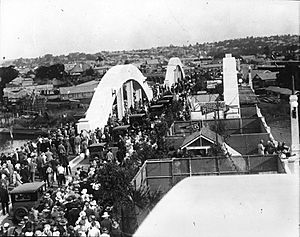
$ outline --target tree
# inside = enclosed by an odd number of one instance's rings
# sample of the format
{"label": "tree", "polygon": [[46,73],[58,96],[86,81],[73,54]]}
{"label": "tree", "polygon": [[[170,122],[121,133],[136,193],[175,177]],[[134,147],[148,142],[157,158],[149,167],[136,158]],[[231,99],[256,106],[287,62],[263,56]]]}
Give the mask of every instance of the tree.
{"label": "tree", "polygon": [[132,187],[131,182],[133,176],[131,173],[130,169],[123,167],[119,166],[114,163],[106,163],[103,168],[98,170],[96,177],[96,181],[101,184],[101,199],[105,202],[112,203],[113,205],[120,206],[124,203],[130,202],[129,193],[130,195]]}
{"label": "tree", "polygon": [[8,67],[4,67],[0,68],[0,100],[4,99],[3,98],[3,90],[6,84],[10,82],[17,77],[19,73],[14,67],[15,66],[10,66]]}
{"label": "tree", "polygon": [[96,75],[96,71],[92,68],[91,67],[89,68],[86,70],[85,69],[84,75],[87,76],[92,76]]}
{"label": "tree", "polygon": [[292,81],[292,77],[294,77],[295,87],[296,91],[300,89],[300,70],[297,66],[296,64],[288,63],[285,68],[279,72],[277,79],[279,86],[286,88],[292,89],[293,82]]}
{"label": "tree", "polygon": [[46,66],[42,66],[38,67],[35,71],[37,79],[38,78],[43,79],[48,78],[46,79],[51,79],[55,78],[60,79],[64,76],[64,69],[65,69],[63,64],[54,64],[48,67]]}

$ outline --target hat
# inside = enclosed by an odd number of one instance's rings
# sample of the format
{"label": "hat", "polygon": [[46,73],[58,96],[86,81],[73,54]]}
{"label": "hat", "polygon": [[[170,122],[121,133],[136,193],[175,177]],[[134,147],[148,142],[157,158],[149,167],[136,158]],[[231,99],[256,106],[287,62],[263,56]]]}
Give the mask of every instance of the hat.
{"label": "hat", "polygon": [[51,229],[51,228],[50,224],[45,224],[44,227],[44,229]]}
{"label": "hat", "polygon": [[60,232],[58,231],[54,231],[52,234],[53,237],[59,237],[60,236]]}
{"label": "hat", "polygon": [[79,224],[82,225],[86,224],[85,223],[85,221],[84,220],[80,220]]}
{"label": "hat", "polygon": [[41,230],[36,230],[35,232],[35,236],[42,236],[42,234],[43,234]]}
{"label": "hat", "polygon": [[92,200],[90,203],[91,206],[96,206],[97,204],[96,200]]}
{"label": "hat", "polygon": [[9,223],[5,223],[3,226],[4,228],[8,228],[9,227]]}
{"label": "hat", "polygon": [[66,219],[61,219],[59,222],[60,225],[67,225],[67,223],[68,223]]}
{"label": "hat", "polygon": [[105,213],[101,216],[104,218],[106,218],[110,216],[107,212],[103,212]]}
{"label": "hat", "polygon": [[79,216],[80,216],[83,217],[81,216],[86,216],[86,212],[85,211],[81,211],[79,214]]}

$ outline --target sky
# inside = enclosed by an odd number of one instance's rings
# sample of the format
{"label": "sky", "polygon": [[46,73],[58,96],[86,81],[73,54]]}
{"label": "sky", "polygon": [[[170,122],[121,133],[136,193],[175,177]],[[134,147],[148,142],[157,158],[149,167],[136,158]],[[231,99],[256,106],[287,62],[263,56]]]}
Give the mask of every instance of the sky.
{"label": "sky", "polygon": [[180,46],[198,43],[211,42],[250,36],[265,36],[287,34],[299,34],[299,13],[300,3],[296,1],[246,0],[208,0],[204,1],[200,0],[0,0],[0,56],[8,59],[36,57],[49,53],[55,55],[67,54],[74,52],[94,53],[106,50],[110,51],[119,50],[142,49],[160,46],[167,46],[171,44]]}

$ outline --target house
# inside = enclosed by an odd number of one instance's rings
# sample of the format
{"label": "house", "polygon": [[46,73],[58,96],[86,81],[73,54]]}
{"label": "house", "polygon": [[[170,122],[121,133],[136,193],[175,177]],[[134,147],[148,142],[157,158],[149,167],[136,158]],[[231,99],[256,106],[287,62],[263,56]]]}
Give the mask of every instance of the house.
{"label": "house", "polygon": [[214,113],[218,110],[218,115],[221,119],[224,115],[223,110],[225,109],[225,105],[224,101],[218,101],[219,94],[210,94],[202,93],[204,94],[200,94],[189,96],[188,99],[191,106],[191,120],[202,120],[213,119],[216,114]]}
{"label": "house", "polygon": [[250,63],[250,62],[255,60],[256,58],[256,56],[254,55],[242,55],[240,56],[245,63]]}
{"label": "house", "polygon": [[77,63],[69,72],[70,75],[73,76],[79,76],[85,71],[91,67],[87,64],[83,63]]}
{"label": "house", "polygon": [[97,66],[93,69],[96,71],[97,71],[100,76],[103,76],[110,68],[110,66]]}
{"label": "house", "polygon": [[217,144],[221,146],[222,148],[224,145],[224,150],[226,153],[226,149],[231,155],[241,155],[240,153],[235,150],[225,143],[223,137],[217,133],[213,131],[207,126],[202,126],[201,130],[193,132],[193,133],[186,137],[185,138],[181,146],[180,145],[180,149],[186,149],[191,152],[195,155],[207,156],[213,145]]}
{"label": "house", "polygon": [[277,84],[277,76],[278,72],[265,72],[263,73],[255,73],[257,74],[253,77],[252,84],[253,82],[253,87],[254,91],[256,89],[264,88],[270,86],[276,86]]}
{"label": "house", "polygon": [[159,60],[157,59],[150,59],[146,60],[144,65],[146,72],[152,72],[157,71],[157,69],[161,66]]}
{"label": "house", "polygon": [[66,63],[65,65],[64,63],[65,72],[69,73],[76,65],[76,63]]}
{"label": "house", "polygon": [[82,99],[91,99],[94,93],[94,92],[97,87],[99,83],[99,81],[92,80],[92,81],[87,82],[80,84],[76,86],[66,87],[60,87],[59,89],[60,93],[60,97],[62,100],[75,99],[79,100]]}

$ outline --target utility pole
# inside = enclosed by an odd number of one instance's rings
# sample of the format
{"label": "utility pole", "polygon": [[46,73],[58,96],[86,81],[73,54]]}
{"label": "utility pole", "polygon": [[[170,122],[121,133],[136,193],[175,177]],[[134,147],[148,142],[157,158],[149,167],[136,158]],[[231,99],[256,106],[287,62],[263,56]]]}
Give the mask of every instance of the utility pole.
{"label": "utility pole", "polygon": [[299,127],[298,108],[298,97],[295,93],[295,87],[294,76],[292,76],[293,86],[292,90],[293,92],[291,96],[290,97],[290,106],[291,126],[291,151],[292,156],[296,159],[290,162],[294,164],[293,165],[294,172],[298,177],[299,167],[299,159],[300,151],[299,153],[300,148],[299,133]]}

